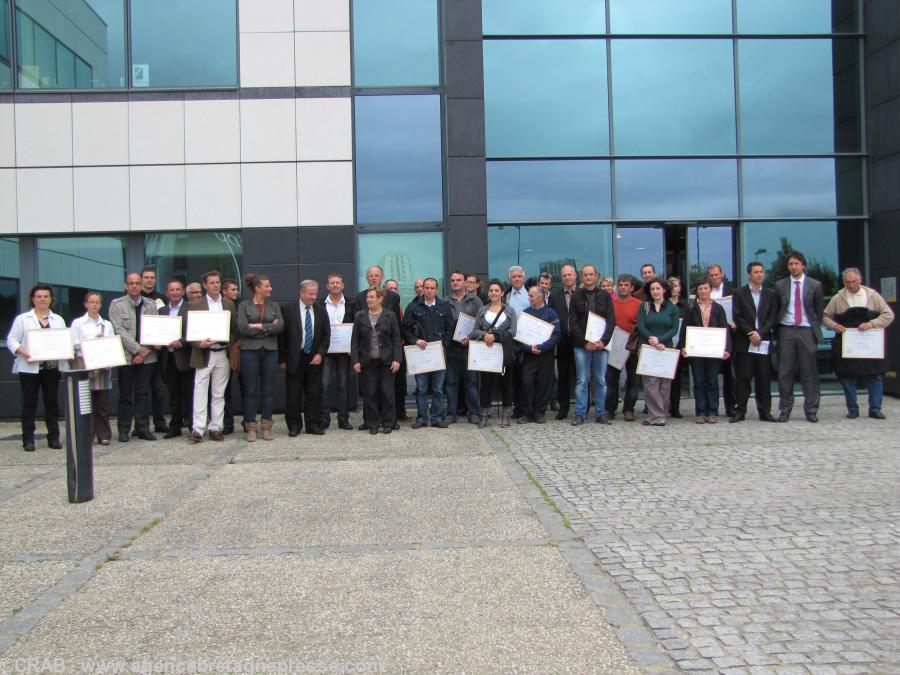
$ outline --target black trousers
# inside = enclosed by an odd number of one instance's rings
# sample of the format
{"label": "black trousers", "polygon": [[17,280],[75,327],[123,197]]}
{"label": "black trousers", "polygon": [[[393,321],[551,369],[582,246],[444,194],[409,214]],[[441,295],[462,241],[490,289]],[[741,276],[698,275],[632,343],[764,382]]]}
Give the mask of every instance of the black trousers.
{"label": "black trousers", "polygon": [[[234,426],[234,407],[232,401],[232,382],[237,381],[239,390],[238,395],[239,400],[243,402],[243,381],[240,372],[230,371],[228,383],[225,390],[224,399],[223,429],[233,430]],[[211,411],[211,402],[207,408]],[[256,410],[252,413],[255,417]]]}
{"label": "black trousers", "polygon": [[480,373],[480,387],[479,391],[480,401],[480,407],[483,409],[489,409],[492,403],[492,395],[495,384],[499,386],[502,404],[506,408],[512,405],[513,395],[513,380],[511,368],[506,368],[503,373],[483,372]]}
{"label": "black trousers", "polygon": [[131,365],[119,367],[118,379],[119,387],[118,420],[117,424],[119,432],[130,432],[133,420],[135,428],[138,432],[149,432],[150,386],[156,363]]}
{"label": "black trousers", "polygon": [[683,375],[689,367],[686,358],[681,358],[677,366],[675,374],[670,389],[670,414],[676,411],[680,411],[680,405],[682,390]]}
{"label": "black trousers", "polygon": [[92,436],[100,440],[111,440],[112,435],[109,417],[109,390],[91,390],[92,406],[92,413],[91,422]]}
{"label": "black trousers", "polygon": [[752,379],[755,386],[755,397],[758,413],[762,416],[769,416],[771,409],[771,385],[772,373],[770,356],[739,352],[734,355],[736,376],[736,394],[735,413],[746,414]]}
{"label": "black trousers", "polygon": [[[638,358],[636,353],[631,353],[625,362],[626,380],[622,412],[634,412],[635,405],[638,397],[640,379],[636,372]],[[605,404],[605,410],[611,415],[616,412],[618,405],[621,371],[609,365],[607,367],[605,381],[607,389]]]}
{"label": "black trousers", "polygon": [[407,378],[407,370],[405,360],[401,358],[399,371],[395,375],[394,386],[396,419],[405,418],[406,414]]}
{"label": "black trousers", "polygon": [[195,370],[191,369],[181,371],[176,367],[174,358],[170,356],[167,360],[165,378],[168,390],[171,419],[169,426],[173,429],[190,428],[192,423],[192,412],[194,381]]}
{"label": "black trousers", "polygon": [[385,364],[379,359],[370,359],[362,368],[360,375],[360,384],[363,394],[364,412],[366,421],[370,428],[392,428],[396,420],[395,390],[394,375],[390,370],[390,366]]}
{"label": "black trousers", "polygon": [[540,417],[544,415],[551,396],[554,356],[552,350],[537,355],[527,352],[521,369],[522,394],[521,407],[523,416],[531,418]]}
{"label": "black trousers", "polygon": [[319,428],[321,421],[321,397],[322,365],[314,366],[309,363],[311,356],[302,353],[300,366],[294,374],[286,373],[286,404],[285,417],[288,428],[299,430],[303,428],[304,420],[308,431]]}
{"label": "black trousers", "polygon": [[60,434],[59,419],[58,387],[61,375],[57,368],[41,369],[37,374],[27,373],[19,373],[19,378],[22,395],[22,412],[21,423],[23,443],[34,442],[35,426],[35,418],[39,392],[43,398],[48,439],[59,439]]}
{"label": "black trousers", "polygon": [[168,390],[165,381],[165,375],[158,365],[153,370],[150,386],[153,422],[156,427],[160,428],[165,426],[165,414],[169,403],[168,398]]}
{"label": "black trousers", "polygon": [[736,394],[736,386],[733,359],[729,359],[722,362],[722,367],[721,369],[723,381],[723,397],[726,415],[733,416],[735,409],[737,397]]}
{"label": "black trousers", "polygon": [[572,377],[575,371],[574,354],[573,344],[570,337],[561,339],[556,348],[557,384],[557,401],[561,412],[568,412],[570,405],[572,389]]}

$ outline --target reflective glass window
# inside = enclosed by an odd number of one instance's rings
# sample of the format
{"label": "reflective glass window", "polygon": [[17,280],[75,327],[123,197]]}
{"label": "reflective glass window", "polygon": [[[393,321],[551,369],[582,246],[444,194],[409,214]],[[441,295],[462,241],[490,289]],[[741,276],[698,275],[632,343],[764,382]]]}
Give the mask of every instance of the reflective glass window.
{"label": "reflective glass window", "polygon": [[418,222],[441,221],[443,216],[440,105],[440,97],[431,95],[405,96],[360,96],[355,99],[357,218],[359,223],[390,222]]}
{"label": "reflective glass window", "polygon": [[739,33],[762,34],[822,34],[842,32],[854,32],[858,31],[857,0],[791,0],[787,2],[783,0],[737,0],[737,28]]}
{"label": "reflective glass window", "polygon": [[647,264],[652,264],[660,277],[664,272],[665,268],[664,261],[664,230],[659,227],[618,227],[615,234],[616,250],[616,271],[615,276],[622,274],[630,274],[640,280],[640,268]]}
{"label": "reflective glass window", "polygon": [[732,32],[732,23],[731,0],[679,0],[675,3],[670,0],[610,0],[610,15],[611,33],[628,34],[715,34]]}
{"label": "reflective glass window", "polygon": [[39,282],[51,284],[54,288],[54,310],[69,322],[84,313],[83,302],[85,293],[89,290],[99,290],[103,295],[104,313],[113,298],[124,295],[125,261],[124,238],[115,236],[85,236],[81,237],[42,237],[37,239],[37,274]]}
{"label": "reflective glass window", "polygon": [[0,0],[0,89],[8,89],[12,87],[11,70],[11,43],[9,13],[10,9],[9,0]]}
{"label": "reflective glass window", "polygon": [[187,283],[200,282],[202,274],[213,269],[221,272],[223,279],[233,278],[242,286],[242,238],[240,232],[222,231],[203,231],[205,232],[149,233],[145,235],[145,265],[155,267],[157,274],[157,287],[162,290],[169,278],[178,278]]}
{"label": "reflective glass window", "polygon": [[357,87],[435,85],[440,82],[438,48],[438,19],[437,0],[353,0],[353,49],[354,83]]}
{"label": "reflective glass window", "polygon": [[19,250],[19,241],[17,237],[0,236],[0,328],[0,340],[4,340],[13,320],[19,312],[19,281],[20,273]]}
{"label": "reflective glass window", "polygon": [[415,297],[414,282],[416,278],[435,277],[438,281],[438,293],[440,298],[445,292],[443,256],[443,232],[405,232],[401,233],[367,233],[358,235],[358,289],[368,288],[365,275],[368,266],[379,265],[384,269],[385,279],[397,279],[403,308]]}
{"label": "reflective glass window", "polygon": [[489,222],[540,222],[570,220],[588,220],[607,219],[611,217],[610,194],[610,169],[608,160],[542,160],[538,161],[492,161],[487,163],[487,205]]}
{"label": "reflective glass window", "polygon": [[486,144],[488,157],[565,156],[609,155],[606,60],[604,43],[599,40],[496,40],[484,42]]}
{"label": "reflective glass window", "polygon": [[612,226],[608,224],[579,224],[575,225],[540,225],[488,227],[489,267],[489,276],[507,282],[509,266],[518,265],[524,267],[526,278],[536,277],[543,272],[549,272],[553,277],[554,285],[560,285],[560,270],[565,264],[574,265],[579,272],[583,264],[594,264],[601,273],[609,274],[613,266],[612,239]]}
{"label": "reflective glass window", "polygon": [[125,87],[125,18],[124,0],[84,0],[80,2],[53,3],[40,0],[16,0],[17,50],[20,88],[61,88],[65,89],[116,88]]}
{"label": "reflective glass window", "polygon": [[723,154],[735,152],[735,137],[733,49],[732,40],[618,40],[612,42],[612,77],[615,148],[617,154]]}
{"label": "reflective glass window", "polygon": [[182,0],[131,0],[130,13],[132,65],[131,81],[133,87],[180,87],[237,86],[237,30],[236,3],[232,0],[193,0],[189,3]]}
{"label": "reflective glass window", "polygon": [[[747,217],[778,216],[803,217],[815,216],[858,215],[862,211],[861,189],[861,171],[857,159],[835,161],[830,158],[784,158],[780,159],[745,159],[742,164],[744,208],[742,213]],[[838,203],[839,185],[841,198],[840,209]]]}
{"label": "reflective glass window", "polygon": [[544,0],[482,0],[483,35],[571,35],[598,34],[606,32],[604,0],[571,0],[555,3]]}
{"label": "reflective glass window", "polygon": [[736,161],[729,159],[665,159],[661,160],[619,160],[615,162],[616,180],[616,218],[655,219],[692,219],[699,218],[732,217],[737,215],[737,174]]}
{"label": "reflective glass window", "polygon": [[708,226],[688,226],[687,232],[688,283],[692,293],[699,278],[707,274],[707,266],[717,264],[722,268],[727,285],[740,286],[741,278],[735,276],[732,263],[733,259],[733,232],[731,226],[712,225]]}

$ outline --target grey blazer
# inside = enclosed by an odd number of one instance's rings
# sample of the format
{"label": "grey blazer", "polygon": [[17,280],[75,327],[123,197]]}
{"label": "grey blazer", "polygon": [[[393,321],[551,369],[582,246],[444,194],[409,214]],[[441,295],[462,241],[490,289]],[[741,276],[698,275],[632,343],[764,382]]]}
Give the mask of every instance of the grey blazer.
{"label": "grey blazer", "polygon": [[[493,333],[498,337],[502,339],[503,332],[507,332],[514,337],[516,333],[516,312],[512,307],[505,305],[503,310],[508,320],[501,324],[495,325]],[[469,335],[470,339],[480,340],[489,331],[491,323],[485,316],[489,308],[486,304],[478,312],[476,317],[475,326]]]}
{"label": "grey blazer", "polygon": [[[109,319],[112,324],[116,334],[120,336],[125,351],[132,355],[136,355],[142,346],[138,343],[139,337],[136,333],[135,310],[131,300],[127,295],[112,300],[109,311]],[[144,298],[141,308],[141,315],[157,315],[158,311],[154,301]],[[150,352],[144,360],[143,364],[155,363],[157,359],[157,352],[151,348]]]}
{"label": "grey blazer", "polygon": [[[241,336],[241,350],[257,350],[263,348],[272,351],[278,351],[278,336],[284,329],[284,322],[280,307],[275,301],[267,300],[264,307],[263,315],[261,318],[257,306],[253,304],[252,300],[244,300],[239,305],[237,311],[237,323],[239,332]],[[249,327],[249,324],[263,323],[262,329]]]}
{"label": "grey blazer", "polygon": [[[821,326],[825,306],[823,289],[820,282],[812,278],[807,273],[803,285],[803,305],[817,343],[823,341]],[[776,328],[780,326],[789,305],[792,301],[792,280],[790,276],[779,280],[775,284],[775,288],[779,301]]]}

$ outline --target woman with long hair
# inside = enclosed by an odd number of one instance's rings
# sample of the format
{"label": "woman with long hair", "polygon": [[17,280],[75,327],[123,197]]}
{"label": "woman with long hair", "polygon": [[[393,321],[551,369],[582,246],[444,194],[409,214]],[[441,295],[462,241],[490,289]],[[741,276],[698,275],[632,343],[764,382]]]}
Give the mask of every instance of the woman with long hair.
{"label": "woman with long hair", "polygon": [[480,340],[493,349],[502,349],[504,353],[503,364],[503,373],[482,372],[480,388],[480,408],[479,427],[488,427],[493,387],[499,385],[502,403],[501,427],[509,427],[512,414],[513,394],[513,382],[512,363],[514,359],[514,347],[512,339],[516,332],[516,313],[514,309],[503,303],[505,289],[503,283],[495,279],[489,282],[487,291],[488,303],[479,310],[474,327],[469,336],[471,340]]}

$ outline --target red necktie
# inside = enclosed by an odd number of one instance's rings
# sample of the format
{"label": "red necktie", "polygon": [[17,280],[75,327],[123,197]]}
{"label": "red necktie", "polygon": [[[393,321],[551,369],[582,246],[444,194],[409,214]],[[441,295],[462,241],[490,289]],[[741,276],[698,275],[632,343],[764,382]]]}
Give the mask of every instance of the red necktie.
{"label": "red necktie", "polygon": [[794,320],[795,326],[802,326],[802,309],[801,288],[800,281],[795,281],[794,308]]}

